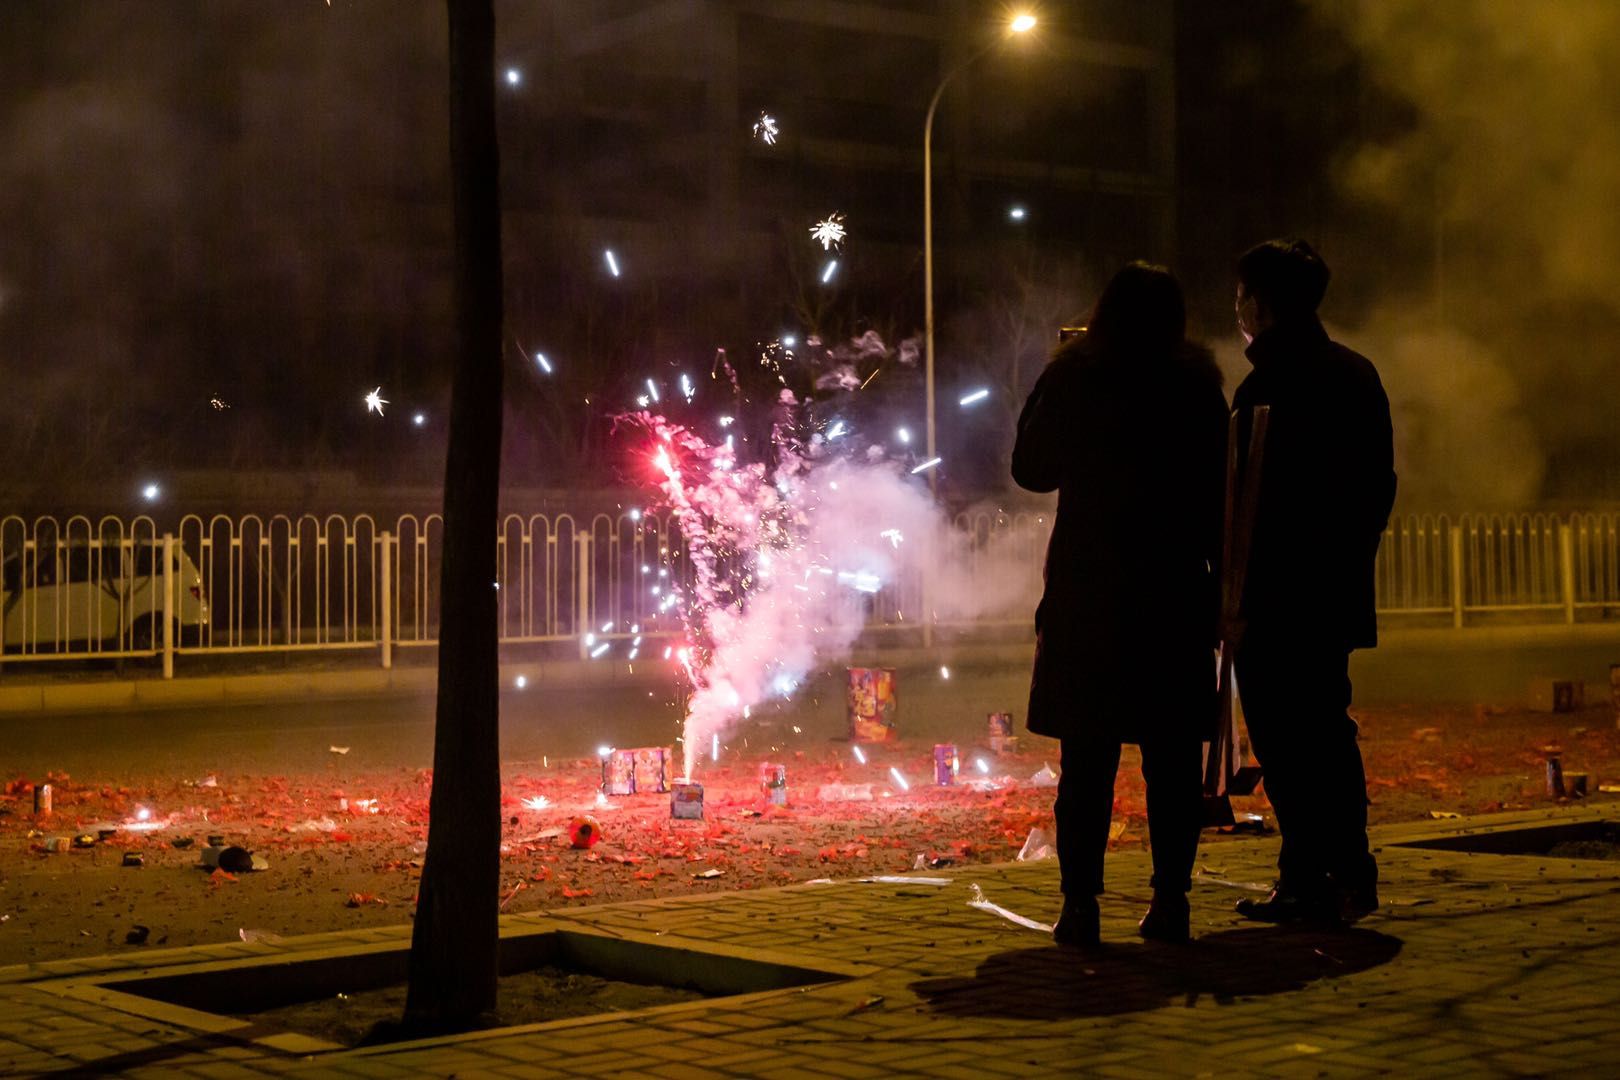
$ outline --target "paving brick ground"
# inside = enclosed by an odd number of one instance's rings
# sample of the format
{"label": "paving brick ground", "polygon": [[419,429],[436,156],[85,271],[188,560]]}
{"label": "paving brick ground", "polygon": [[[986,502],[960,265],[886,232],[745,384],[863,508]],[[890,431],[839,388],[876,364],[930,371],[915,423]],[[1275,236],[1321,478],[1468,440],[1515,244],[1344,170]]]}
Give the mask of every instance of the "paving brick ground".
{"label": "paving brick ground", "polygon": [[950,885],[839,883],[604,906],[506,919],[508,934],[547,925],[837,968],[857,976],[815,986],[367,1050],[312,1052],[309,1042],[170,1008],[132,1009],[97,983],[117,973],[238,957],[319,956],[408,939],[408,928],[303,937],[275,946],[237,944],[0,968],[0,1073],[24,1075],[456,1077],[589,1076],[843,1078],[913,1075],[946,1077],[1095,1076],[1617,1075],[1620,1067],[1620,862],[1469,854],[1400,846],[1438,832],[1601,819],[1605,806],[1386,828],[1374,834],[1384,873],[1384,910],[1349,932],[1311,932],[1246,926],[1231,913],[1237,883],[1265,881],[1277,847],[1274,839],[1210,846],[1193,900],[1196,942],[1186,947],[1146,945],[1134,937],[1149,868],[1141,853],[1110,857],[1101,954],[1079,955],[967,904],[973,882],[995,903],[1044,922],[1057,914],[1056,868],[1049,862],[943,872]]}

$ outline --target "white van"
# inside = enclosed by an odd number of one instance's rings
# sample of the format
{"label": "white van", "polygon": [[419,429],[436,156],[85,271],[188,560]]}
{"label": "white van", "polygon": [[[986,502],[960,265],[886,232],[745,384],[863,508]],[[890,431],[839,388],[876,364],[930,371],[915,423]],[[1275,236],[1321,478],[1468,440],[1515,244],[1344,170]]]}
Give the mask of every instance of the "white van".
{"label": "white van", "polygon": [[[0,641],[6,654],[148,651],[162,648],[162,605],[161,541],[139,541],[126,545],[72,541],[59,544],[33,544],[8,554],[0,565]],[[179,544],[173,545],[175,593],[172,609],[176,645],[199,643],[210,616],[201,573]]]}

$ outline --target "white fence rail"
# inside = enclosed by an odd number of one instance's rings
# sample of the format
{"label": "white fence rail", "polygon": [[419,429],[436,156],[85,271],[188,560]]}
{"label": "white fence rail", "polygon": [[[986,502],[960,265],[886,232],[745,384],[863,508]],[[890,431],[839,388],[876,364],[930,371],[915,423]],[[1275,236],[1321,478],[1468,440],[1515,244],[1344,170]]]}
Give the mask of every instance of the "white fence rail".
{"label": "white fence rail", "polygon": [[[372,649],[388,667],[396,650],[436,644],[442,521],[439,515],[406,515],[384,522],[362,515],[185,516],[174,533],[160,533],[151,518],[0,517],[0,606],[4,621],[0,664],[102,657],[161,656],[168,676],[178,655]],[[1377,572],[1378,606],[1382,620],[1465,624],[1502,619],[1575,622],[1620,616],[1620,513],[1405,515],[1392,520],[1380,550]],[[501,643],[576,643],[582,655],[631,639],[667,637],[677,625],[659,606],[687,567],[679,534],[665,518],[633,512],[617,515],[506,515],[496,532]],[[1009,543],[1035,580],[1050,527],[1048,515],[976,513],[955,520],[974,554],[995,547],[1004,566]],[[1020,624],[1025,620],[923,621],[925,582],[914,576],[889,583],[867,603],[868,630],[878,632]]]}

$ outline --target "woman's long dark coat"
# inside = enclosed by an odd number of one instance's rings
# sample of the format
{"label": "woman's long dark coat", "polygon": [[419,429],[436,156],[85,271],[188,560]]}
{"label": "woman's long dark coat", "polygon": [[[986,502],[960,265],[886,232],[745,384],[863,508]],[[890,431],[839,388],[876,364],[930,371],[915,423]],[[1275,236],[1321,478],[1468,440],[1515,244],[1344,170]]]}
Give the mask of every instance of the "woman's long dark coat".
{"label": "woman's long dark coat", "polygon": [[1061,348],[1038,381],[1020,418],[1011,473],[1020,486],[1036,492],[1059,491],[1058,509],[1045,565],[1045,591],[1036,615],[1037,647],[1028,718],[1031,732],[1062,738],[1089,734],[1134,743],[1161,733],[1204,734],[1214,715],[1216,625],[1228,410],[1219,371],[1208,351],[1189,347],[1174,357],[1155,359],[1105,354],[1083,338]]}

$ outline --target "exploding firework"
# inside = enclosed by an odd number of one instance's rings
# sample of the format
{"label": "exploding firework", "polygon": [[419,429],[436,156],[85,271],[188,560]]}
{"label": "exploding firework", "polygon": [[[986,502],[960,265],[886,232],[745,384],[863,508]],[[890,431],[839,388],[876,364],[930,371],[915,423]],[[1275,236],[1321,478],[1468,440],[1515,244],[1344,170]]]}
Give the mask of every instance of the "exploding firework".
{"label": "exploding firework", "polygon": [[825,252],[840,248],[846,237],[845,215],[835,212],[809,229],[813,240],[820,243]]}
{"label": "exploding firework", "polygon": [[762,112],[751,128],[755,138],[767,145],[774,145],[779,135],[779,128],[775,118],[766,113]]}
{"label": "exploding firework", "polygon": [[380,416],[384,415],[383,407],[391,403],[386,399],[381,398],[381,387],[379,386],[364,396],[364,402],[368,412],[374,411]]}

